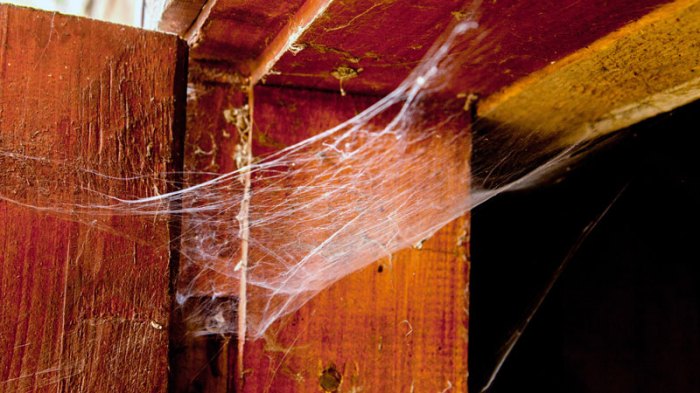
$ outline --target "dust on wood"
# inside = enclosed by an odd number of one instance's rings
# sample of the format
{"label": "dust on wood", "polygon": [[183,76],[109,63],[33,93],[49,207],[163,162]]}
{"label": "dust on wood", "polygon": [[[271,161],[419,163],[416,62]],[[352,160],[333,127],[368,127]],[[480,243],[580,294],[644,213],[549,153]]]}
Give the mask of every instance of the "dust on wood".
{"label": "dust on wood", "polygon": [[[102,190],[116,196],[143,197],[168,191],[166,173],[177,170],[184,104],[186,47],[175,37],[90,20],[4,5],[0,7],[0,113],[0,151],[4,152],[0,159],[4,174],[0,179],[1,194],[25,203],[47,206],[85,202],[86,189]],[[171,230],[167,219],[99,216],[91,217],[56,215],[0,201],[0,294],[0,392],[50,391],[96,392],[167,392],[168,375],[168,332],[170,316]],[[148,176],[126,185],[93,173],[123,178],[137,173]]]}
{"label": "dust on wood", "polygon": [[478,117],[495,125],[506,125],[515,138],[530,133],[551,140],[559,147],[568,146],[579,141],[592,139],[623,128],[658,114],[675,108],[700,98],[700,46],[696,45],[700,38],[700,0],[680,0],[661,8],[588,46],[526,78],[480,103]]}

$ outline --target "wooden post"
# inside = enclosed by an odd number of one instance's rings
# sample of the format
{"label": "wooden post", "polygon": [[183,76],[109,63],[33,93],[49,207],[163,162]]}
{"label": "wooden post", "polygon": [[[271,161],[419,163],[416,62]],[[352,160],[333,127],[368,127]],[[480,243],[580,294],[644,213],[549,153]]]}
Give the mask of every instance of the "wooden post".
{"label": "wooden post", "polygon": [[[168,348],[171,301],[171,226],[167,217],[122,216],[69,211],[78,204],[88,204],[100,200],[97,191],[124,198],[145,197],[167,192],[170,188],[167,173],[179,169],[184,119],[186,68],[186,46],[176,37],[90,20],[0,4],[0,196],[0,359],[0,392],[166,392],[168,384]],[[139,180],[123,181],[115,179],[143,175]]]}
{"label": "wooden post", "polygon": [[[244,392],[395,392],[414,392],[466,391],[467,367],[468,286],[469,264],[468,248],[469,222],[466,216],[451,223],[419,246],[382,258],[363,269],[345,277],[315,297],[298,311],[270,327],[264,338],[248,344],[244,356]],[[254,153],[263,154],[308,138],[349,118],[373,103],[378,97],[341,95],[336,92],[323,92],[258,86],[255,90],[256,97]],[[468,162],[470,149],[468,134],[460,129],[465,137],[455,139],[455,148],[461,150],[464,163]],[[279,227],[280,237],[295,235]],[[323,225],[323,219],[315,219],[310,225]],[[450,168],[432,168],[447,173]]]}

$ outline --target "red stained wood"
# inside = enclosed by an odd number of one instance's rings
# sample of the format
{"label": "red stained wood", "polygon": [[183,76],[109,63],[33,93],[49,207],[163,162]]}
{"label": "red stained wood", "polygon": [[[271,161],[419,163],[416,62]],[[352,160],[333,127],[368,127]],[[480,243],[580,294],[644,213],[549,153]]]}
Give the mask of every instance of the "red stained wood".
{"label": "red stained wood", "polygon": [[244,75],[249,75],[252,71],[252,63],[261,56],[268,46],[285,27],[295,14],[304,4],[304,0],[295,0],[278,2],[262,1],[258,0],[245,2],[230,0],[218,0],[211,9],[208,17],[199,30],[191,54],[193,59],[211,62],[227,63],[230,68],[237,70]]}
{"label": "red stained wood", "polygon": [[[456,391],[466,391],[467,347],[468,220],[464,218],[451,223],[426,242],[421,250],[406,250],[393,255],[391,261],[383,259],[345,278],[320,293],[298,311],[272,326],[263,339],[246,344],[244,370],[238,370],[245,375],[244,392],[316,392],[326,390],[375,392],[396,391],[441,391],[450,387]],[[327,93],[259,87],[255,91],[254,154],[262,155],[292,144],[333,126],[359,113],[375,100],[371,97],[341,97],[334,93]],[[292,236],[297,226],[279,226],[280,238]],[[467,139],[460,150],[466,163],[469,150]],[[263,261],[266,257],[252,249],[253,261]],[[255,295],[256,288],[250,288],[249,298]],[[255,310],[255,300],[248,308]],[[307,225],[324,225],[315,221]]]}
{"label": "red stained wood", "polygon": [[[479,28],[463,37],[455,50],[460,67],[450,74],[453,92],[478,92],[483,96],[491,94],[641,17],[670,0],[564,1],[555,0],[535,1],[502,0],[496,1],[434,0],[418,2],[407,0],[370,1],[342,0],[333,1],[285,54],[286,41],[294,29],[307,23],[315,13],[325,8],[327,2],[318,0],[284,2],[277,4],[256,1],[243,3],[221,0],[211,8],[211,12],[202,25],[192,56],[203,63],[210,63],[257,80],[270,69],[275,71],[263,79],[269,84],[338,91],[340,82],[333,74],[340,67],[352,68],[358,75],[342,82],[349,92],[385,95],[403,81],[437,39],[458,22],[471,18],[479,23]],[[193,17],[182,11],[180,18],[188,21]],[[181,0],[174,3],[187,5],[192,2]]]}
{"label": "red stained wood", "polygon": [[266,79],[269,84],[338,91],[340,82],[332,74],[338,67],[345,66],[360,71],[357,77],[344,81],[345,90],[358,93],[387,94],[405,78],[434,42],[448,27],[474,14],[480,28],[460,39],[457,50],[460,69],[450,77],[454,91],[468,91],[488,95],[539,69],[587,45],[632,21],[636,20],[667,0],[569,1],[563,2],[559,0],[533,1],[505,0],[481,2],[479,8],[471,1],[426,1],[397,0],[384,2],[344,0],[334,2],[297,42],[297,47],[305,48],[297,53],[285,53],[274,68],[281,75],[271,75]]}
{"label": "red stained wood", "polygon": [[[175,37],[84,19],[0,5],[0,168],[0,196],[22,203],[53,208],[106,201],[88,190],[94,190],[125,198],[144,197],[169,191],[167,172],[178,169],[179,143],[183,130],[186,47]],[[170,231],[168,219],[44,212],[2,200],[0,204],[0,392],[166,392],[168,373],[168,331],[170,315]],[[136,174],[147,177],[126,182],[114,180]]]}
{"label": "red stained wood", "polygon": [[297,47],[303,48],[299,53],[285,53],[273,69],[283,75],[272,75],[267,78],[267,83],[338,91],[340,81],[331,74],[339,67],[348,67],[358,71],[358,76],[343,82],[349,91],[367,93],[386,93],[401,82],[418,63],[427,50],[454,20],[452,13],[460,9],[464,0],[433,0],[420,2],[400,0],[378,2],[343,0],[333,2],[326,11],[297,41]]}
{"label": "red stained wood", "polygon": [[[299,310],[272,326],[263,339],[245,343],[243,368],[236,367],[235,338],[225,340],[215,337],[194,337],[183,335],[176,348],[173,363],[177,391],[209,391],[216,392],[241,391],[302,391],[317,392],[337,377],[345,390],[354,388],[369,391],[441,391],[451,386],[456,391],[466,391],[467,338],[468,220],[463,218],[452,223],[426,242],[422,250],[410,250],[395,254],[390,264],[386,259],[372,264],[342,280],[320,294]],[[352,117],[373,103],[377,98],[366,96],[342,97],[334,93],[257,87],[254,92],[255,100],[253,141],[255,157],[263,156],[295,143]],[[244,104],[240,87],[196,82],[189,103],[188,169],[225,172],[236,168],[231,158],[237,141],[235,128],[225,122],[223,112]],[[195,275],[198,279],[193,287],[201,291],[201,298],[191,298],[184,308],[211,307],[210,292],[213,282],[220,297],[235,309],[239,282],[214,272],[230,270],[238,259],[234,257],[226,260],[229,266],[218,266],[204,274],[197,265],[181,283],[187,286]],[[296,228],[294,221],[279,224],[272,239],[252,228],[252,237],[264,240],[265,246],[276,248],[284,243]],[[257,287],[248,287],[248,308],[253,317],[258,316],[266,295]],[[251,248],[251,260],[258,264],[268,258],[261,250]],[[467,145],[460,148],[467,163],[469,149]],[[256,182],[253,186],[253,207],[256,196]],[[258,266],[256,275],[267,268]],[[225,232],[237,233],[233,227]]]}
{"label": "red stained wood", "polygon": [[391,261],[383,259],[345,278],[319,294],[297,312],[272,327],[265,338],[246,345],[245,392],[304,392],[337,391],[330,388],[338,383],[338,391],[389,392],[440,392],[449,388],[455,392],[467,392],[468,293],[467,289],[469,265],[467,249],[468,218],[464,218],[451,223],[425,242],[422,250],[406,250],[393,255]]}
{"label": "red stained wood", "polygon": [[182,36],[186,36],[190,28],[194,26],[196,21],[206,4],[206,0],[178,0],[174,1],[169,1],[166,5],[161,16],[158,26],[158,30],[175,33]]}
{"label": "red stained wood", "polygon": [[[217,266],[205,266],[188,254],[189,247],[197,247],[187,243],[196,235],[195,231],[213,231],[235,235],[238,231],[238,222],[235,217],[239,210],[234,207],[226,217],[225,224],[210,228],[205,225],[193,225],[191,221],[194,217],[185,217],[183,224],[184,239],[181,243],[181,251],[186,254],[182,260],[176,289],[191,296],[184,305],[176,306],[172,340],[171,367],[173,387],[171,392],[176,393],[204,392],[209,393],[226,393],[234,391],[236,381],[232,370],[235,353],[235,338],[215,336],[193,336],[192,331],[201,330],[209,314],[200,314],[205,318],[197,318],[197,310],[215,307],[227,307],[235,315],[237,290],[232,289],[229,296],[221,296],[217,299],[211,299],[212,282],[224,283],[229,279],[213,270]],[[246,97],[238,84],[192,82],[190,86],[190,91],[187,108],[187,131],[185,139],[185,153],[184,168],[189,173],[184,180],[187,185],[194,185],[210,179],[219,174],[237,170],[234,155],[239,136],[235,126],[226,121],[224,112],[245,105]],[[190,78],[195,81],[208,78],[200,73],[200,68],[193,68]],[[222,211],[211,213],[218,222],[222,221]],[[234,264],[234,258],[224,260],[229,264]],[[233,319],[228,323],[236,323]]]}
{"label": "red stained wood", "polygon": [[[415,2],[400,0],[381,2],[336,0],[271,68],[263,83],[291,89],[256,87],[255,130],[255,155],[263,155],[300,140],[349,118],[401,83],[439,37],[453,25],[473,15],[480,27],[460,38],[452,57],[460,66],[446,74],[452,93],[474,91],[487,96],[645,15],[667,0],[566,2],[553,1],[527,2],[513,0],[490,2],[441,1]],[[466,284],[468,280],[468,258],[465,251],[466,221],[459,221],[445,228],[420,251],[410,250],[394,255],[392,269],[375,264],[333,285],[297,312],[272,327],[265,339],[246,346],[244,368],[234,372],[245,375],[244,391],[360,391],[465,391],[466,361]],[[289,36],[288,28],[311,14],[323,1],[293,2],[271,11],[266,4],[248,3],[241,5],[222,0],[214,5],[195,42],[193,57],[206,81],[219,83],[234,79],[236,74],[258,78],[276,60]],[[214,156],[200,157],[216,170],[232,169],[230,155],[237,140],[223,140],[217,129],[208,132],[194,131],[199,145],[220,150]],[[208,87],[196,109],[220,128],[226,87]],[[219,379],[209,385],[224,390],[231,386],[230,375],[214,375],[233,365],[230,347],[216,343],[223,350],[209,365],[203,380]],[[341,82],[352,97],[339,97],[341,68],[355,73]],[[228,281],[231,295],[237,293],[237,283]],[[313,93],[303,89],[332,91]],[[210,126],[198,124],[196,130]]]}
{"label": "red stained wood", "polygon": [[[241,86],[236,85],[199,83],[190,84],[191,90],[188,102],[187,131],[185,146],[185,169],[189,172],[210,173],[214,174],[230,172],[236,169],[234,157],[235,146],[238,141],[238,134],[234,125],[227,123],[224,111],[242,107],[246,102],[246,95],[241,92]],[[207,180],[212,176],[202,175],[189,175],[188,183],[194,184]]]}

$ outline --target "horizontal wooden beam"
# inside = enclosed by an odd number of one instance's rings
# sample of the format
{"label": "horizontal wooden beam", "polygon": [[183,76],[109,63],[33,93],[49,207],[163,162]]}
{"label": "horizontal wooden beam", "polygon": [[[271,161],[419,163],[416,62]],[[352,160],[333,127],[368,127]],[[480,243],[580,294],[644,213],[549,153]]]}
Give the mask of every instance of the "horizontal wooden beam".
{"label": "horizontal wooden beam", "polygon": [[629,126],[643,120],[683,105],[700,98],[700,0],[678,0],[659,9],[553,64],[517,82],[482,102],[478,110],[478,117],[483,121],[499,127],[506,127],[512,135],[536,134],[560,147],[564,147],[580,141],[592,139]]}
{"label": "horizontal wooden beam", "polygon": [[194,60],[209,64],[217,64],[229,73],[250,77],[256,81],[266,74],[279,58],[297,39],[316,18],[323,13],[332,0],[292,0],[281,3],[258,0],[243,2],[232,0],[174,0],[169,3],[163,12],[159,26],[161,30],[178,34],[187,40],[192,47],[191,55]]}
{"label": "horizontal wooden beam", "polygon": [[166,3],[157,25],[160,30],[177,34],[182,37],[186,37],[191,28],[195,25],[200,15],[205,18],[206,14],[205,9],[208,3],[212,3],[215,1],[199,0],[177,0]]}
{"label": "horizontal wooden beam", "polygon": [[299,38],[306,30],[326,9],[331,4],[333,0],[307,0],[289,20],[288,22],[253,63],[251,67],[250,74],[252,82],[256,83],[262,79],[272,68],[283,54],[290,50]]}
{"label": "horizontal wooden beam", "polygon": [[433,44],[451,25],[472,17],[480,27],[460,39],[456,50],[463,54],[462,66],[453,72],[451,87],[456,92],[475,92],[487,96],[546,66],[567,56],[650,12],[670,0],[567,1],[564,8],[560,0],[544,0],[536,2],[482,2],[477,4],[469,0],[431,0],[417,4],[409,0],[394,0],[378,3],[368,0],[290,0],[279,5],[262,0],[243,2],[231,0],[172,0],[164,13],[160,28],[181,34],[192,45],[191,58],[205,65],[274,85],[340,91],[341,85],[348,92],[378,95],[386,94],[404,80]]}

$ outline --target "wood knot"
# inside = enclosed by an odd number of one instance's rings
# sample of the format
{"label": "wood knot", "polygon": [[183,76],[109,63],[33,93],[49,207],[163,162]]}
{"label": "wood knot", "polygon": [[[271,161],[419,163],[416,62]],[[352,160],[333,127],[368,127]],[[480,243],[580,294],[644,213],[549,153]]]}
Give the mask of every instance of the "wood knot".
{"label": "wood knot", "polygon": [[337,370],[333,364],[331,364],[327,368],[323,370],[319,378],[319,383],[322,389],[326,392],[337,392],[342,380],[342,375]]}

